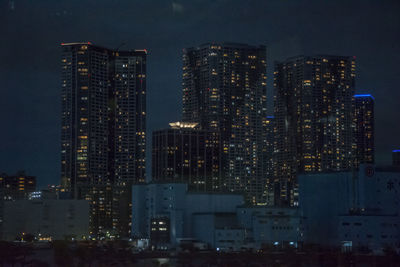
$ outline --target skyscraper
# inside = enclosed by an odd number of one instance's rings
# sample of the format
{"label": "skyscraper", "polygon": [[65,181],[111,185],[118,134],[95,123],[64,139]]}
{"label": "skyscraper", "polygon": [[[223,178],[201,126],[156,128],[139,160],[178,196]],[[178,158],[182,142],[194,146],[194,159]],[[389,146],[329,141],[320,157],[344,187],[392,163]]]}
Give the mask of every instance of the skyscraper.
{"label": "skyscraper", "polygon": [[277,130],[276,159],[276,174],[277,192],[275,192],[275,204],[282,205],[296,205],[297,192],[296,179],[297,174],[304,172],[349,170],[352,166],[352,98],[354,93],[355,62],[354,57],[316,55],[318,56],[304,56],[294,57],[275,64],[274,81],[275,92],[274,99],[275,105],[274,110]]}
{"label": "skyscraper", "polygon": [[267,181],[266,182],[265,194],[267,199],[267,205],[274,205],[274,179],[276,175],[276,169],[274,166],[274,151],[276,143],[276,139],[275,137],[276,133],[275,118],[274,116],[267,116],[264,121],[264,124],[266,136],[265,143],[266,141],[265,152],[265,164],[264,164]]}
{"label": "skyscraper", "polygon": [[159,130],[153,132],[152,151],[152,179],[156,182],[187,182],[190,190],[203,191],[215,191],[220,189],[220,150],[218,132],[199,129],[196,123],[175,122],[170,124],[171,128],[167,129]]}
{"label": "skyscraper", "polygon": [[77,198],[82,198],[85,194],[82,190],[82,185],[101,184],[106,183],[110,180],[107,172],[108,168],[108,104],[110,81],[109,59],[110,55],[109,50],[86,43],[75,43],[73,44],[62,44],[63,53],[62,58],[62,129],[61,134],[62,144],[61,157],[62,185]]}
{"label": "skyscraper", "polygon": [[[77,199],[86,198],[92,202],[91,211],[91,226],[93,233],[109,228],[120,228],[117,216],[114,211],[112,201],[114,188],[119,196],[124,192],[130,192],[130,184],[145,181],[146,77],[146,50],[124,51],[112,50],[93,45],[89,43],[74,43],[62,44],[62,92],[61,179],[64,190],[68,191]],[[128,224],[125,228],[130,229]]]}
{"label": "skyscraper", "polygon": [[353,147],[354,151],[354,164],[357,169],[361,163],[374,163],[374,99],[372,95],[368,94],[365,95],[354,95],[353,104],[353,111],[354,131],[353,135],[354,141]]}
{"label": "skyscraper", "polygon": [[215,130],[220,131],[222,168],[223,184],[226,188],[232,191],[244,191],[249,202],[255,204],[265,203],[264,191],[266,180],[263,158],[265,135],[263,128],[263,121],[266,116],[266,48],[262,46],[253,46],[242,44],[218,43],[209,43],[197,47],[184,49],[183,56],[183,122],[198,122],[201,128],[207,130]]}

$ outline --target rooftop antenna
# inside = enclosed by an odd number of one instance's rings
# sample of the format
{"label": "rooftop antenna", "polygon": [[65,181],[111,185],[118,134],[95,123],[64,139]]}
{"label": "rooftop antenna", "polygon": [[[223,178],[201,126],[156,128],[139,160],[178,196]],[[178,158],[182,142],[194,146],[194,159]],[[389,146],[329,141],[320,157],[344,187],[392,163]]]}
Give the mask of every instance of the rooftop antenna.
{"label": "rooftop antenna", "polygon": [[124,42],[120,44],[115,50],[115,51],[119,51],[119,49],[125,45],[127,44]]}

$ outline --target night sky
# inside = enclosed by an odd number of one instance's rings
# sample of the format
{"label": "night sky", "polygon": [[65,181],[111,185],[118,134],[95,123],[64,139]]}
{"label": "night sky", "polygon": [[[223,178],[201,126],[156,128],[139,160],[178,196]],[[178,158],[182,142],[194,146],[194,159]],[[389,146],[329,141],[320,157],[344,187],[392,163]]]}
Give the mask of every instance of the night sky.
{"label": "night sky", "polygon": [[327,54],[356,56],[357,71],[356,84],[356,93],[372,93],[376,101],[376,157],[378,163],[389,164],[391,160],[391,149],[400,148],[400,81],[400,1],[349,1],[317,0],[319,1],[282,0],[278,1],[246,0],[231,1],[225,0],[158,0],[13,0],[0,0],[0,141],[0,172],[14,173],[19,170],[26,170],[28,174],[37,176],[39,185],[58,184],[60,177],[60,139],[61,85],[60,80],[61,42],[90,41],[95,44],[111,48],[132,49],[146,48],[149,52],[147,74],[148,138],[153,129],[167,127],[168,122],[179,120],[181,111],[181,83],[182,49],[212,41],[240,42],[256,45],[267,45],[268,70],[268,113],[272,115],[272,74],[274,61],[301,54]]}

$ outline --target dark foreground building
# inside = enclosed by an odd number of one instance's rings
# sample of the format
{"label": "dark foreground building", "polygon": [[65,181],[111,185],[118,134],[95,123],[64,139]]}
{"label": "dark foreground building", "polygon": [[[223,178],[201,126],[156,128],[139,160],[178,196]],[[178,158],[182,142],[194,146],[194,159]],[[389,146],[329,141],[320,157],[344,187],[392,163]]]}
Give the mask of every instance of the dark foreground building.
{"label": "dark foreground building", "polygon": [[9,175],[4,173],[0,173],[0,240],[4,239],[3,238],[3,234],[2,232],[4,220],[4,207],[7,201],[9,202],[28,199],[30,194],[35,191],[36,187],[36,177],[32,176],[26,175],[24,171],[20,171],[13,175]]}
{"label": "dark foreground building", "polygon": [[255,204],[266,204],[265,189],[266,177],[264,165],[265,161],[265,133],[263,129],[263,121],[266,116],[266,48],[262,46],[253,46],[242,44],[220,43],[208,43],[196,47],[184,49],[183,56],[183,122],[196,122],[204,130],[220,131],[222,168],[223,186],[232,191],[244,191],[248,202]]}
{"label": "dark foreground building", "polygon": [[1,200],[16,200],[27,199],[30,193],[35,191],[36,187],[36,177],[27,175],[22,170],[14,175],[0,174],[0,196]]}
{"label": "dark foreground building", "polygon": [[[62,90],[61,174],[61,180],[64,190],[71,193],[75,199],[88,199],[91,203],[91,211],[90,226],[93,233],[103,232],[107,230],[114,230],[123,235],[128,235],[130,218],[128,206],[132,184],[145,181],[146,109],[146,50],[121,51],[108,49],[89,43],[72,43],[62,44],[62,70],[61,74]],[[126,199],[126,208],[121,207],[121,199]]]}
{"label": "dark foreground building", "polygon": [[87,239],[89,234],[89,203],[84,200],[76,200],[68,199],[64,200],[58,199],[36,199],[32,200],[24,200],[8,201],[4,203],[4,211],[3,224],[0,228],[0,234],[1,240],[12,241],[19,239],[24,240],[24,235],[33,235],[39,240],[80,240]]}

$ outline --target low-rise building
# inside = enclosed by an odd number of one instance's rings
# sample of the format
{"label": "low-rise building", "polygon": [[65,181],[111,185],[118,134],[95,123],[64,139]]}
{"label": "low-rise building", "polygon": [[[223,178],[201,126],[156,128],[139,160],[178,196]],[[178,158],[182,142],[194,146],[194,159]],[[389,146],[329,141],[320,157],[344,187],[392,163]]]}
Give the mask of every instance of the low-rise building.
{"label": "low-rise building", "polygon": [[46,199],[39,199],[37,200],[21,200],[4,202],[2,231],[2,236],[3,240],[11,241],[21,237],[26,234],[34,235],[36,237],[44,238],[54,240],[74,239],[79,240],[88,238],[89,232],[89,203],[84,200],[68,200]]}
{"label": "low-rise building", "polygon": [[259,248],[269,246],[277,246],[281,248],[292,247],[297,247],[302,244],[304,232],[303,234],[302,218],[297,207],[281,207],[259,206],[248,207],[242,206],[244,207],[238,207],[237,213],[239,224],[246,229],[246,239],[251,242],[254,242],[256,248]]}
{"label": "low-rise building", "polygon": [[372,252],[376,254],[382,254],[387,250],[400,251],[400,217],[397,215],[382,215],[363,213],[358,214],[351,214],[339,216],[339,225],[338,230],[342,248],[344,250],[353,250],[365,252]]}
{"label": "low-rise building", "polygon": [[164,248],[166,245],[166,235],[160,232],[164,231],[169,234],[168,244],[174,246],[178,245],[179,240],[183,238],[191,238],[198,236],[194,230],[196,223],[197,215],[203,213],[234,213],[237,206],[242,205],[244,200],[242,194],[224,193],[214,193],[194,192],[188,191],[188,185],[184,183],[152,183],[144,185],[134,185],[132,192],[133,198],[132,209],[132,233],[135,238],[148,238],[153,237],[153,244],[160,245],[160,240]]}
{"label": "low-rise building", "polygon": [[234,251],[252,249],[258,249],[264,246],[291,246],[296,247],[302,240],[301,218],[297,208],[283,208],[264,206],[243,206],[244,198],[241,194],[223,193],[207,193],[191,192],[187,190],[187,185],[182,183],[152,183],[145,185],[137,185],[133,187],[133,212],[132,231],[135,238],[150,238],[154,248],[165,248],[177,246],[181,240],[196,240],[206,244],[209,248],[227,251]]}
{"label": "low-rise building", "polygon": [[24,171],[20,171],[14,175],[0,174],[0,191],[2,191],[2,200],[10,200],[27,199],[29,194],[34,191],[35,191],[36,187],[36,177],[32,176],[26,175]]}
{"label": "low-rise building", "polygon": [[211,193],[197,193],[188,191],[187,185],[182,183],[169,183],[138,185],[133,187],[133,214],[132,231],[137,238],[150,238],[154,247],[176,247],[182,239],[196,240],[205,244],[210,248],[226,251],[233,251],[266,248],[297,248],[303,245],[316,245],[323,248],[333,248],[360,251],[371,251],[375,253],[382,253],[386,250],[400,251],[400,168],[395,166],[379,167],[372,165],[361,165],[357,172],[334,172],[299,175],[299,207],[245,206],[243,196],[239,194]]}
{"label": "low-rise building", "polygon": [[338,172],[309,174],[299,176],[299,188],[300,192],[299,205],[304,220],[305,236],[304,243],[315,244],[328,247],[341,247],[346,250],[371,251],[375,253],[382,253],[386,250],[393,250],[400,251],[400,168],[393,166],[380,167],[372,165],[361,165],[358,172]]}
{"label": "low-rise building", "polygon": [[351,198],[352,194],[352,173],[344,172],[332,172],[330,173],[318,173],[302,175],[299,176],[299,207],[304,218],[304,242],[308,244],[317,244],[321,246],[327,247],[336,246],[339,242],[339,235],[338,231],[339,219],[339,214],[348,214],[353,201]]}
{"label": "low-rise building", "polygon": [[193,214],[193,237],[197,240],[199,240],[207,244],[210,248],[214,248],[218,250],[237,251],[241,249],[245,242],[245,229],[238,224],[236,213],[221,212],[217,213],[197,213]]}
{"label": "low-rise building", "polygon": [[30,176],[26,175],[24,171],[20,171],[13,175],[8,175],[4,173],[0,173],[0,240],[3,240],[2,233],[1,229],[2,229],[4,209],[4,203],[8,201],[13,201],[17,200],[26,199],[35,191],[36,187],[36,176]]}

